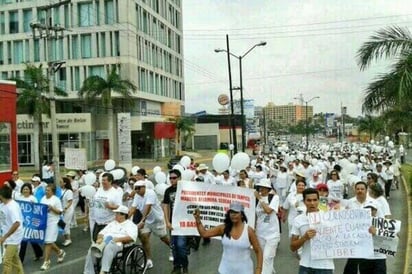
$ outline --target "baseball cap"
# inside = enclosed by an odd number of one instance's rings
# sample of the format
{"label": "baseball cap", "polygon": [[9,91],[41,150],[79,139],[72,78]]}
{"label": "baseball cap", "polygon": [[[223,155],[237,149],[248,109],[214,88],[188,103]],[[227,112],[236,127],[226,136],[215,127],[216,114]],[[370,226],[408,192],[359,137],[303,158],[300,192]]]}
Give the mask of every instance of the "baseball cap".
{"label": "baseball cap", "polygon": [[255,186],[268,188],[270,189],[272,188],[271,184],[270,179],[261,179],[257,184],[256,182]]}
{"label": "baseball cap", "polygon": [[71,177],[75,177],[76,176],[76,172],[74,171],[70,171],[68,172],[64,175]]}
{"label": "baseball cap", "polygon": [[232,202],[229,207],[229,208],[231,211],[240,212],[244,211],[244,207],[241,203],[237,202]]}
{"label": "baseball cap", "polygon": [[375,200],[371,200],[369,201],[365,204],[364,208],[371,208],[376,210],[378,209],[378,205],[376,201]]}
{"label": "baseball cap", "polygon": [[128,214],[129,210],[128,207],[124,206],[125,205],[120,205],[117,209],[113,210],[113,212],[125,214]]}

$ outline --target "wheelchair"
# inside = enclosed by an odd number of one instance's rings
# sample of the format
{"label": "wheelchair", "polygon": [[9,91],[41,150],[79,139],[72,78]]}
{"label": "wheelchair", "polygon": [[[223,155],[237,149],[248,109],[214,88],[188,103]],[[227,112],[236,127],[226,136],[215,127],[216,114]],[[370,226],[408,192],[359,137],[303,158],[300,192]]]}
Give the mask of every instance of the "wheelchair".
{"label": "wheelchair", "polygon": [[[109,272],[111,274],[144,274],[146,271],[146,266],[147,260],[146,255],[141,245],[133,243],[134,244],[125,245],[122,250],[117,253],[114,258]],[[99,273],[101,263],[101,259],[98,259],[95,265],[95,273]]]}

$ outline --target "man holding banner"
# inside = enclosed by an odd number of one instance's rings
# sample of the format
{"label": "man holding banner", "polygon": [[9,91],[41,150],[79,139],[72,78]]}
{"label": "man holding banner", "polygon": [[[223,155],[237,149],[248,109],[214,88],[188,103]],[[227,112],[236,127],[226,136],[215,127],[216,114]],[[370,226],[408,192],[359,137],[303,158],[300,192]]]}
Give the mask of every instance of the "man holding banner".
{"label": "man holding banner", "polygon": [[310,213],[319,211],[319,194],[317,190],[312,188],[308,188],[303,191],[303,200],[307,210],[307,214],[299,214],[294,220],[291,232],[291,241],[290,248],[294,252],[303,246],[300,261],[299,274],[305,274],[309,273],[316,274],[333,274],[334,266],[333,259],[313,259],[311,252],[311,239],[314,238],[317,233],[315,229],[310,227],[308,214]]}
{"label": "man holding banner", "polygon": [[0,222],[2,234],[0,238],[0,245],[5,245],[3,260],[3,274],[16,274],[24,273],[23,267],[19,255],[20,244],[23,238],[23,219],[20,207],[17,202],[12,199],[12,190],[7,186],[3,186],[0,190],[0,200],[2,204],[0,212]]}

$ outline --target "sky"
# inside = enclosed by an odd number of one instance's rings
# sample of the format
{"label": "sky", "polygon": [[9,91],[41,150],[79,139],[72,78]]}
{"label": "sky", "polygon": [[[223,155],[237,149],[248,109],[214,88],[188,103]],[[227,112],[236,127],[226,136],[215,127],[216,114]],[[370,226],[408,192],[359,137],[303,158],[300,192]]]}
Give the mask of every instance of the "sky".
{"label": "sky", "polygon": [[[185,104],[186,112],[193,113],[205,110],[209,113],[217,113],[220,106],[217,99],[220,94],[229,94],[227,55],[223,52],[215,54],[214,49],[221,48],[226,50],[226,34],[229,35],[230,52],[238,57],[260,42],[265,41],[268,45],[256,47],[242,59],[244,99],[255,99],[255,106],[264,106],[269,102],[279,105],[301,103],[296,98],[301,97],[305,102],[316,96],[321,98],[312,100],[309,104],[314,106],[314,113],[340,113],[341,105],[347,106],[347,113],[352,116],[362,115],[362,103],[367,85],[378,75],[387,71],[392,60],[384,60],[372,63],[366,70],[361,71],[357,63],[357,50],[378,30],[395,25],[412,29],[412,6],[410,0],[271,0],[182,0],[183,24],[185,89],[186,100]],[[239,64],[237,59],[231,58],[233,87],[239,87]],[[234,99],[240,99],[240,91],[234,91]]]}

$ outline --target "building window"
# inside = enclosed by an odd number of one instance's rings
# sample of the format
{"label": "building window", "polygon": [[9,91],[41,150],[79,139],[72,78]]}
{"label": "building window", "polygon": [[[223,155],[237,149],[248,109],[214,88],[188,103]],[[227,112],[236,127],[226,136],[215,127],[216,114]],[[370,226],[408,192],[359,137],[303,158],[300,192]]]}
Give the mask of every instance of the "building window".
{"label": "building window", "polygon": [[32,164],[33,160],[32,159],[32,149],[31,145],[32,141],[31,139],[31,135],[18,135],[18,150],[19,164],[21,165]]}
{"label": "building window", "polygon": [[85,35],[81,35],[81,57],[84,58],[91,58],[92,56],[91,52],[92,50],[91,38],[91,34],[87,34]]}
{"label": "building window", "polygon": [[34,61],[36,62],[40,61],[40,46],[39,39],[35,39],[34,42]]}
{"label": "building window", "polygon": [[0,12],[0,34],[5,34],[5,17],[4,12]]}
{"label": "building window", "polygon": [[13,63],[15,64],[19,64],[24,62],[23,47],[23,41],[14,41],[13,44],[13,54],[14,58]]}
{"label": "building window", "polygon": [[18,33],[18,12],[16,11],[14,11],[9,13],[9,33]]}
{"label": "building window", "polygon": [[114,13],[114,4],[113,0],[109,0],[105,2],[105,24],[113,24],[115,22]]}
{"label": "building window", "polygon": [[29,9],[23,11],[23,31],[26,32],[30,32],[31,30],[30,24],[32,21],[33,20],[32,11],[33,10]]}
{"label": "building window", "polygon": [[80,27],[91,26],[93,25],[95,20],[94,15],[93,3],[83,3],[78,5],[78,12],[79,16],[78,19],[79,25]]}
{"label": "building window", "polygon": [[11,127],[10,123],[6,122],[0,122],[0,171],[12,170],[11,169],[11,137],[10,139],[11,131]]}

